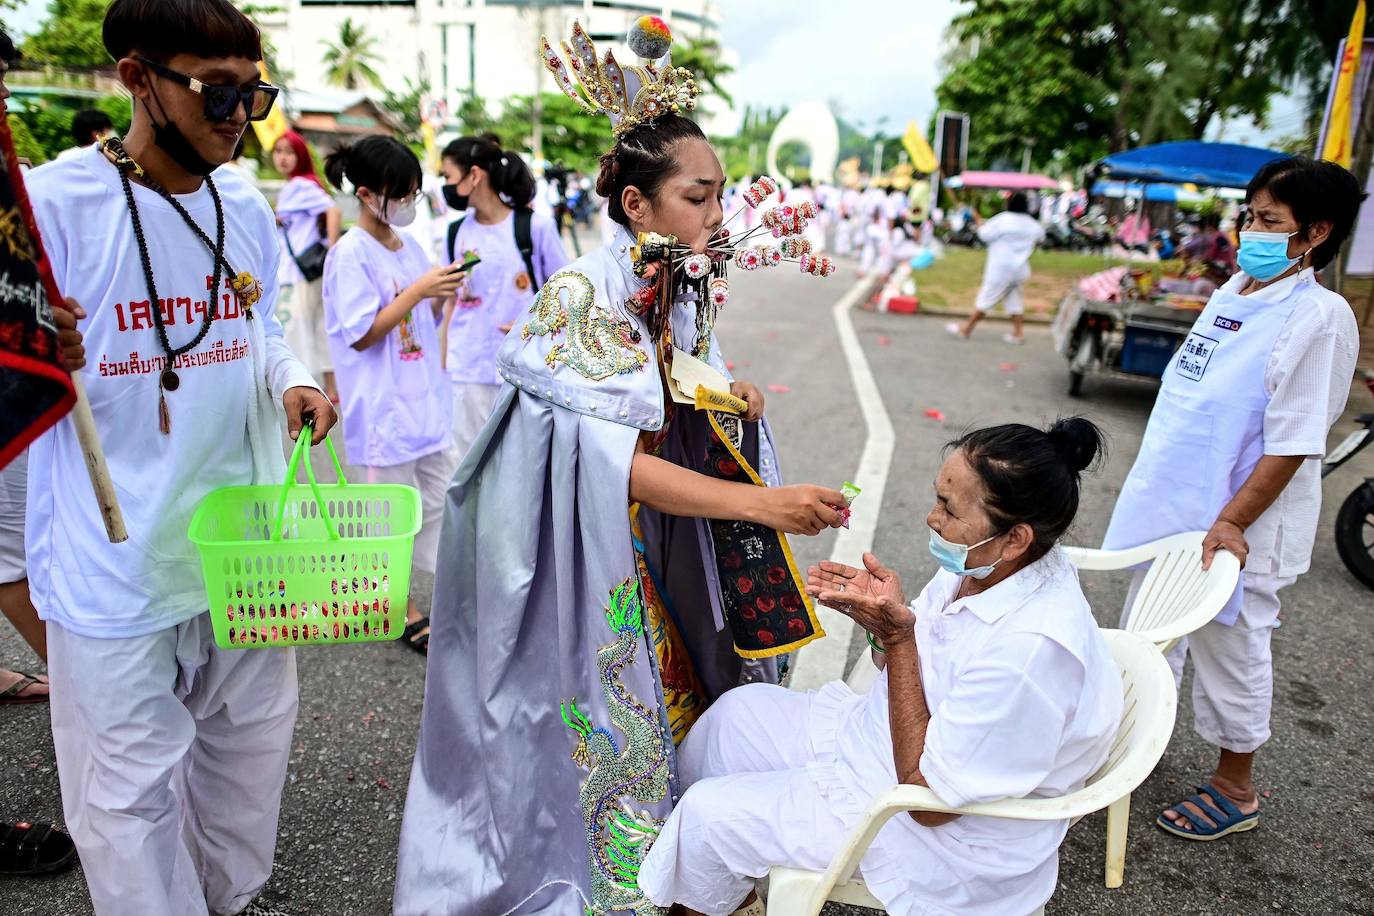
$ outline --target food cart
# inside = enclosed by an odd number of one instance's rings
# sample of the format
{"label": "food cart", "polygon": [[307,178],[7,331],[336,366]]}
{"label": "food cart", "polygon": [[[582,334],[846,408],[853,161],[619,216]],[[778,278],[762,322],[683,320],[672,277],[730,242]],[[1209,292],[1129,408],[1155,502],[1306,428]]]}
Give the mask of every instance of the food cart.
{"label": "food cart", "polygon": [[[1062,299],[1052,328],[1056,350],[1069,361],[1069,394],[1081,397],[1087,375],[1099,373],[1160,379],[1206,302],[1206,296],[1169,291],[1162,279],[1182,269],[1182,264],[1161,263],[1114,267],[1082,280]],[[1088,188],[1105,179],[1143,185],[1141,196],[1148,199],[1150,185],[1189,185],[1218,188],[1244,188],[1260,166],[1284,154],[1274,151],[1230,144],[1183,141],[1156,145],[1107,156],[1088,170]]]}

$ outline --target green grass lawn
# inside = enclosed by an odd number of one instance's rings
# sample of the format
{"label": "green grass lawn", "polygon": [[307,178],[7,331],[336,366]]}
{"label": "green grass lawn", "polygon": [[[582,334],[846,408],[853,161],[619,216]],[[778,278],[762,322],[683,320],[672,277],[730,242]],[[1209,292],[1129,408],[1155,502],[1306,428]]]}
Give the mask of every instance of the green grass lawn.
{"label": "green grass lawn", "polygon": [[[917,274],[918,294],[924,306],[970,310],[981,282],[987,251],[947,245],[944,256],[929,268]],[[1063,296],[1077,279],[1104,269],[1117,263],[1103,256],[1059,251],[1036,251],[1031,260],[1032,275],[1022,289],[1028,312],[1051,314]]]}

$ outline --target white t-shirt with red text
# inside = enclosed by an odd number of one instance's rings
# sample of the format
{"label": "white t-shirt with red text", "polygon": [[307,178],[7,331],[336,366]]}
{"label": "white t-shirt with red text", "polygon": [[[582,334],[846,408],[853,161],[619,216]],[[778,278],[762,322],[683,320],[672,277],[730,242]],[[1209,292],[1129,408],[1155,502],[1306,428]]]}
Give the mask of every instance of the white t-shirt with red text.
{"label": "white t-shirt with red text", "polygon": [[[217,487],[251,483],[253,467],[247,431],[255,384],[246,319],[225,277],[219,286],[219,315],[200,344],[176,361],[178,388],[165,394],[171,422],[170,436],[159,432],[159,377],[165,365],[129,211],[117,172],[96,146],[80,155],[33,170],[25,180],[58,287],[81,304],[88,316],[80,322],[87,362],[82,375],[129,534],[128,541],[112,545],[107,539],[71,420],[65,419],[30,447],[26,538],[30,591],[41,616],[85,637],[119,638],[143,635],[176,625],[208,609],[198,555],[187,536],[191,517],[201,498]],[[263,323],[268,388],[276,398],[294,386],[316,387],[307,370],[292,355],[273,316],[278,290],[279,239],[272,211],[260,193],[238,174],[221,168],[212,176],[221,197],[226,228],[225,257],[235,271],[252,273],[264,291],[252,314]],[[195,338],[208,307],[212,258],[209,250],[159,194],[136,184],[134,190],[170,344],[175,348]],[[207,186],[177,199],[212,240],[216,234],[215,209]]]}

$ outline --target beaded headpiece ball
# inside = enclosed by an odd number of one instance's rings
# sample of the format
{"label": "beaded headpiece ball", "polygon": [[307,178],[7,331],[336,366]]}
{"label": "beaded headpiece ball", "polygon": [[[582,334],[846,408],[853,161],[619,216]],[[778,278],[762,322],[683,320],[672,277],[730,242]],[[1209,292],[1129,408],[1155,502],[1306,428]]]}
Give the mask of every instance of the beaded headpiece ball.
{"label": "beaded headpiece ball", "polygon": [[636,20],[627,34],[627,45],[643,62],[642,66],[619,65],[610,49],[599,59],[595,45],[578,22],[574,22],[570,39],[560,43],[562,55],[544,38],[541,46],[545,63],[564,93],[590,114],[606,114],[617,137],[662,115],[693,110],[699,89],[690,71],[671,65],[671,30],[661,18],[645,15]]}

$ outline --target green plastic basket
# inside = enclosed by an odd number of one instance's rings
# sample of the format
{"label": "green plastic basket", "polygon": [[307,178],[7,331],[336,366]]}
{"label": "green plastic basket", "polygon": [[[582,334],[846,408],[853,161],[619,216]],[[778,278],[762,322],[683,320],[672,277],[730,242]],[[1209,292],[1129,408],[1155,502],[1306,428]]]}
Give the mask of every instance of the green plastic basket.
{"label": "green plastic basket", "polygon": [[411,486],[386,484],[348,485],[331,441],[325,440],[338,475],[338,484],[317,484],[308,458],[304,463],[309,486],[296,485],[296,469],[310,448],[311,431],[308,426],[300,432],[283,486],[235,486],[216,489],[203,498],[190,523],[189,537],[199,550],[216,641],[224,649],[372,642],[396,639],[402,634],[409,591],[413,541],[422,523],[420,492]]}

